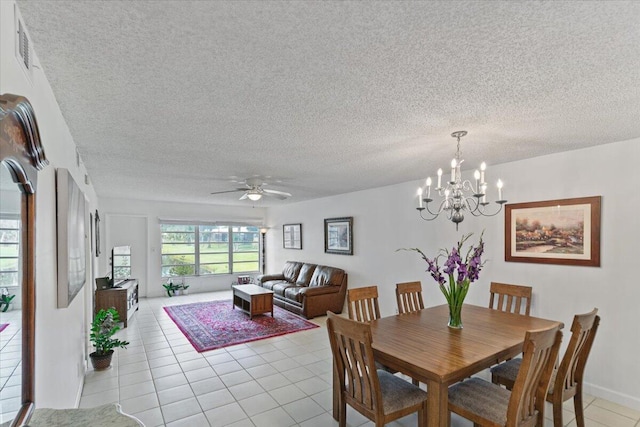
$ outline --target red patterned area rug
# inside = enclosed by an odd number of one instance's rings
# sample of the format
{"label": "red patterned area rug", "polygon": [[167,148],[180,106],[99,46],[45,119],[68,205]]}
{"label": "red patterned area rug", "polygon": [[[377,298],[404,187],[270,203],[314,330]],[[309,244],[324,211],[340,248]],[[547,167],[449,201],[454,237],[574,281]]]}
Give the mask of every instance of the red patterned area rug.
{"label": "red patterned area rug", "polygon": [[169,306],[163,308],[187,338],[198,352],[211,350],[237,344],[249,342],[319,327],[288,311],[274,305],[274,318],[270,314],[254,316],[252,321],[248,315],[240,310],[232,308],[232,300],[220,300],[215,301]]}
{"label": "red patterned area rug", "polygon": [[9,324],[7,323],[2,323],[4,324],[0,324],[0,332],[1,332],[9,326]]}

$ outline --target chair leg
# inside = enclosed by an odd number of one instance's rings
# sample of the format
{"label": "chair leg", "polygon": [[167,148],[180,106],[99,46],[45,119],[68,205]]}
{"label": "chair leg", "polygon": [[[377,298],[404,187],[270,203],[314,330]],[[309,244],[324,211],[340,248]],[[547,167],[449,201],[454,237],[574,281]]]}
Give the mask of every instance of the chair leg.
{"label": "chair leg", "polygon": [[342,397],[342,395],[340,400],[339,417],[339,427],[346,427],[346,420],[347,414],[346,401]]}
{"label": "chair leg", "polygon": [[563,427],[562,403],[561,399],[555,399],[552,403],[553,413],[554,427]]}
{"label": "chair leg", "polygon": [[426,413],[426,401],[425,401],[421,408],[418,411],[418,423],[417,423],[419,427],[426,425],[425,415]]}
{"label": "chair leg", "polygon": [[584,411],[582,395],[582,388],[580,383],[578,383],[576,393],[574,396],[574,407],[577,427],[585,427],[584,416]]}

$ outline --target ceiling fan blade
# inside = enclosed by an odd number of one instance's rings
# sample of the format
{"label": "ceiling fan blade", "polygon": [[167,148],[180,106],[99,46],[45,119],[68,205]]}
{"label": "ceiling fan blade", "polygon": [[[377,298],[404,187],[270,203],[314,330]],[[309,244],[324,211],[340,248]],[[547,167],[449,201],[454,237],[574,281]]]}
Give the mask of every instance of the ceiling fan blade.
{"label": "ceiling fan blade", "polygon": [[233,190],[230,190],[214,192],[211,193],[212,195],[219,194],[229,193],[242,191],[246,191],[246,188],[237,188]]}
{"label": "ceiling fan blade", "polygon": [[288,198],[286,197],[281,195],[273,194],[264,193],[263,196],[280,200],[285,200]]}
{"label": "ceiling fan blade", "polygon": [[263,189],[262,192],[269,195],[275,195],[273,196],[279,195],[285,197],[283,198],[292,197],[292,194],[287,192],[279,191],[275,190]]}
{"label": "ceiling fan blade", "polygon": [[280,200],[284,200],[291,196],[289,193],[286,193],[277,191],[271,192],[272,191],[266,192],[268,191],[263,190],[263,195],[269,197],[274,198]]}
{"label": "ceiling fan blade", "polygon": [[245,192],[239,199],[240,200],[244,200],[248,198],[248,193]]}

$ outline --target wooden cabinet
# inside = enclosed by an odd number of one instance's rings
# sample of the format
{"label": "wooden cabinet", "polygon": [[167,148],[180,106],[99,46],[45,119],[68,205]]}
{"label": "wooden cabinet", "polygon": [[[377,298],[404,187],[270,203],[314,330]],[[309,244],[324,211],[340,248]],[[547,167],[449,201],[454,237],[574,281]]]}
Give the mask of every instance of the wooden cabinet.
{"label": "wooden cabinet", "polygon": [[119,315],[120,319],[123,323],[126,329],[128,321],[138,309],[138,283],[137,279],[130,279],[120,283],[115,287],[103,290],[96,290],[95,295],[95,310],[96,314],[100,309],[107,309],[111,307],[115,308]]}

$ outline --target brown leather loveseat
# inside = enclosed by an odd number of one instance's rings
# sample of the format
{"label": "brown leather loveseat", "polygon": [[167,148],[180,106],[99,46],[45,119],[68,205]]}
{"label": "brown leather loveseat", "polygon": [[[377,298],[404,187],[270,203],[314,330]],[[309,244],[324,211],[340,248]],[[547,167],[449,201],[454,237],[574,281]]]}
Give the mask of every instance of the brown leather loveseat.
{"label": "brown leather loveseat", "polygon": [[335,313],[342,313],[347,287],[347,275],[344,270],[327,266],[291,261],[287,261],[281,274],[262,275],[257,278],[258,285],[274,292],[274,304],[307,318],[323,315],[329,310]]}

